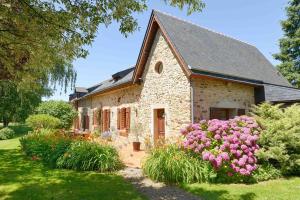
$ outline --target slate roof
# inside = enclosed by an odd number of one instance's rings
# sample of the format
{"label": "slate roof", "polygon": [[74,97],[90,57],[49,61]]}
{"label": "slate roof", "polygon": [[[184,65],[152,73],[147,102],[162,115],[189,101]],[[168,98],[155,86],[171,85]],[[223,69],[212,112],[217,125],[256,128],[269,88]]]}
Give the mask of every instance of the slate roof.
{"label": "slate roof", "polygon": [[[172,43],[190,69],[192,73],[215,77],[223,79],[232,80],[254,84],[260,87],[264,86],[265,94],[265,100],[273,102],[296,101],[300,101],[300,90],[293,88],[288,82],[263,55],[256,47],[238,40],[185,21],[164,13],[157,11],[153,11],[153,13],[166,33]],[[75,92],[81,92],[86,94],[77,99],[79,99],[108,90],[127,83],[133,83],[132,80],[135,66],[116,73],[112,75],[112,78],[99,83],[88,88],[76,87]]]}
{"label": "slate roof", "polygon": [[265,99],[266,101],[275,102],[281,102],[300,101],[300,89],[286,87],[271,85],[265,84],[264,87],[265,95]]}
{"label": "slate roof", "polygon": [[82,98],[98,93],[115,87],[119,86],[123,84],[130,83],[132,82],[133,70],[134,72],[135,67],[131,67],[131,68],[126,69],[119,72],[113,75],[112,74],[112,78],[99,83],[95,85],[88,88],[87,89],[88,93],[85,95],[80,98]]}
{"label": "slate roof", "polygon": [[154,14],[167,33],[171,41],[192,71],[208,72],[237,77],[278,85],[291,86],[274,67],[263,55],[256,47],[224,35],[185,21],[158,11],[153,11]]}

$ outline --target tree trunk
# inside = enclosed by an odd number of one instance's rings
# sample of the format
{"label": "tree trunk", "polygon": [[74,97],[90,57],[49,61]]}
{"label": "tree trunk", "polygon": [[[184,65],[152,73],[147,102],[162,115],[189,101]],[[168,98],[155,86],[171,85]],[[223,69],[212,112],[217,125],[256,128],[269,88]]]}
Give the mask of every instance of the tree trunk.
{"label": "tree trunk", "polygon": [[4,127],[8,127],[9,123],[9,122],[8,118],[4,117],[3,118],[3,125]]}

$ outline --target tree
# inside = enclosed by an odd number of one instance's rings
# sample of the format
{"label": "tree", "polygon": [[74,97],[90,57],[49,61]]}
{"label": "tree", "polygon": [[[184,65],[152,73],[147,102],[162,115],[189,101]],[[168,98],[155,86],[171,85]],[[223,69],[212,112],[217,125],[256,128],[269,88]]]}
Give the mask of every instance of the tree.
{"label": "tree", "polygon": [[49,94],[49,90],[46,88],[32,88],[25,86],[19,86],[12,81],[5,81],[1,80],[0,83],[0,119],[3,123],[4,127],[7,127],[10,121],[14,120],[15,121],[24,121],[29,114],[33,113],[35,108],[41,101],[42,96]]}
{"label": "tree", "polygon": [[77,113],[75,109],[68,103],[63,101],[59,101],[52,100],[43,102],[37,107],[36,112],[39,114],[45,114],[58,118],[60,121],[62,129],[63,128],[70,128],[73,122],[73,121],[77,115]]}
{"label": "tree", "polygon": [[300,88],[300,0],[290,0],[286,9],[287,15],[287,19],[281,22],[282,28],[284,32],[284,37],[279,40],[280,53],[274,55],[275,59],[282,61],[278,66],[279,71],[291,82],[291,84],[299,88]]}
{"label": "tree", "polygon": [[[112,0],[108,1],[100,0],[51,0],[47,1],[43,0],[0,0],[0,80],[12,80],[19,83],[23,82],[32,84],[44,84],[58,83],[67,86],[75,81],[76,75],[71,63],[75,58],[86,57],[87,53],[86,47],[92,43],[101,24],[108,26],[113,21],[119,22],[119,31],[126,36],[137,29],[138,25],[136,20],[132,15],[136,12],[142,12],[147,9],[147,0]],[[197,11],[201,11],[204,5],[201,0],[164,0],[167,4],[181,8],[187,5],[188,14]]]}

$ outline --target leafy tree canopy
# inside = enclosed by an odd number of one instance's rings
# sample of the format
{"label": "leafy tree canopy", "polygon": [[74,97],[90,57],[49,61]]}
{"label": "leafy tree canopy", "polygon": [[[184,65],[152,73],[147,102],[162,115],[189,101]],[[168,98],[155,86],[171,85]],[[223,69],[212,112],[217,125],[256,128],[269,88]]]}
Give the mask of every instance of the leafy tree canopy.
{"label": "leafy tree canopy", "polygon": [[[41,84],[46,85],[58,82],[61,85],[67,86],[75,81],[76,75],[71,63],[74,59],[87,56],[87,46],[91,45],[101,24],[108,26],[113,21],[119,22],[119,31],[126,36],[137,29],[138,25],[133,13],[146,11],[148,0],[112,0],[108,1],[100,0],[20,0],[1,0],[0,6],[0,80],[12,80],[19,83],[21,82],[31,85]],[[204,6],[202,0],[163,0],[166,4],[177,7],[181,9],[186,6],[189,14],[196,11],[201,11]]]}
{"label": "leafy tree canopy", "polygon": [[287,19],[281,22],[282,28],[284,32],[284,37],[279,40],[280,53],[274,55],[275,59],[280,60],[282,63],[278,67],[279,71],[295,86],[300,88],[300,0],[290,0],[286,9],[287,15]]}
{"label": "leafy tree canopy", "polygon": [[[42,96],[48,95],[49,91],[47,88],[39,87],[32,88],[25,85],[18,85],[12,81],[8,81],[0,80],[0,122],[1,120],[6,127],[11,120],[18,121],[23,121],[27,118],[29,114],[33,113],[35,108],[41,101]],[[41,85],[36,85],[39,86]]]}
{"label": "leafy tree canopy", "polygon": [[43,102],[37,107],[36,112],[39,114],[46,114],[55,117],[59,119],[61,124],[61,128],[66,128],[66,129],[70,128],[73,122],[73,121],[77,115],[77,113],[75,109],[68,103],[64,101],[59,101],[52,100]]}

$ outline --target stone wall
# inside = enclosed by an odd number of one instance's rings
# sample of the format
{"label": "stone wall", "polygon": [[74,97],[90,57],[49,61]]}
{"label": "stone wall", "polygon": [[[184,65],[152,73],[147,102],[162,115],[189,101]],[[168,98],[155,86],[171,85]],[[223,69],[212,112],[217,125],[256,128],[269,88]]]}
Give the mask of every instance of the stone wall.
{"label": "stone wall", "polygon": [[[237,83],[231,83],[219,80],[199,78],[189,81],[160,31],[158,30],[146,64],[140,85],[135,85],[90,97],[79,101],[79,112],[88,112],[90,119],[90,126],[92,129],[93,110],[98,109],[110,109],[111,113],[110,120],[110,125],[111,129],[116,130],[117,126],[117,109],[124,107],[131,107],[131,128],[136,123],[141,123],[144,136],[149,135],[153,140],[154,132],[154,114],[156,109],[165,109],[165,127],[166,137],[178,136],[180,128],[191,122],[192,113],[196,122],[202,119],[209,119],[209,115],[210,107],[227,108],[240,108],[248,110],[250,105],[254,103],[254,87]],[[162,62],[163,68],[160,74],[155,71],[155,66],[158,62]],[[191,94],[193,94],[194,108],[193,114],[191,107]]]}
{"label": "stone wall", "polygon": [[[143,83],[142,84],[141,97],[139,105],[140,107],[140,117],[142,122],[145,126],[144,128],[145,132],[152,135],[154,134],[153,125],[153,121],[154,109],[163,108],[165,109],[166,133],[166,137],[178,135],[181,127],[191,121],[191,111],[190,84],[189,80],[185,74],[161,33],[162,32],[158,31],[154,40],[152,48],[145,66],[145,69],[142,78]],[[163,66],[163,70],[160,74],[155,71],[155,66],[158,62],[162,62]]]}
{"label": "stone wall", "polygon": [[138,106],[138,100],[140,96],[140,94],[141,86],[137,85],[132,85],[132,86],[120,89],[105,93],[89,97],[89,98],[80,101],[79,106],[79,112],[84,110],[82,109],[84,108],[88,108],[88,114],[90,118],[90,129],[92,130],[94,129],[93,122],[93,111],[97,109],[110,109],[110,126],[111,130],[116,130],[117,128],[117,109],[119,108],[126,107],[130,107],[131,109],[131,118],[130,122],[132,127],[134,123],[134,118],[136,114]]}
{"label": "stone wall", "polygon": [[[117,108],[126,107],[131,107],[131,125],[140,122],[143,126],[143,134],[150,135],[153,140],[154,128],[154,110],[162,108],[165,109],[165,119],[166,137],[177,135],[184,124],[188,124],[191,120],[191,113],[190,84],[188,79],[182,70],[175,57],[162,35],[160,31],[158,31],[156,36],[148,59],[146,63],[144,72],[142,78],[142,82],[140,85],[136,85],[95,96],[90,97],[79,101],[79,112],[85,110],[82,108],[88,108],[88,112],[90,117],[90,127],[92,127],[92,118],[93,110],[99,108],[104,109],[109,108],[111,111],[111,121],[110,125],[112,129],[117,129]],[[163,66],[163,70],[160,74],[155,71],[155,66],[157,62],[162,62]]]}
{"label": "stone wall", "polygon": [[192,79],[193,90],[194,106],[194,121],[196,122],[202,119],[209,119],[210,115],[210,107],[221,108],[231,108],[235,109],[238,108],[242,109],[246,109],[246,113],[252,104],[254,104],[254,87],[249,85],[242,84],[233,82],[229,82],[221,80],[213,79],[202,78]]}

